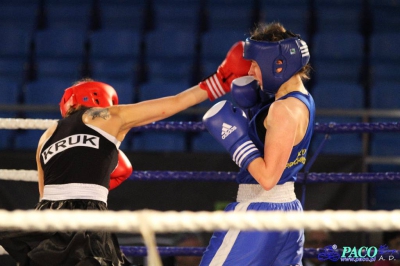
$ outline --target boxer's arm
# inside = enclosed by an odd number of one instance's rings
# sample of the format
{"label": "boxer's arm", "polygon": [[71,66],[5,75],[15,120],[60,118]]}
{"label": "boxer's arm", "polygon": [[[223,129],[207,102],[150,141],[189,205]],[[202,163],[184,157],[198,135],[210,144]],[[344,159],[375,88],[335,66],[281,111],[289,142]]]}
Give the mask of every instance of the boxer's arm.
{"label": "boxer's arm", "polygon": [[43,196],[44,184],[44,175],[40,160],[40,153],[42,148],[44,144],[50,137],[54,132],[57,127],[57,124],[55,124],[50,127],[44,132],[39,140],[37,149],[36,154],[36,159],[38,178],[38,184],[39,194],[40,200]]}
{"label": "boxer's arm", "polygon": [[[90,112],[85,112],[82,118],[85,124],[89,124],[97,127],[116,137],[119,141],[123,141],[123,140],[130,129],[136,127],[144,125],[167,118],[194,105],[195,105],[208,99],[206,91],[200,89],[199,85],[196,85],[177,94],[177,95],[144,101],[132,104],[116,105],[105,108],[92,108]],[[161,85],[160,90],[163,89]],[[94,115],[90,113],[96,113]]]}
{"label": "boxer's arm", "polygon": [[131,128],[143,125],[160,120],[164,119],[208,99],[214,100],[230,91],[231,83],[235,78],[247,75],[250,68],[251,62],[247,60],[243,59],[243,50],[244,42],[240,41],[233,45],[227,53],[226,57],[215,73],[198,84],[174,96],[146,101],[133,105],[129,105],[125,107],[121,107],[120,113],[122,125],[121,131],[125,131]]}
{"label": "boxer's arm", "polygon": [[39,201],[41,200],[43,196],[44,184],[44,177],[43,170],[40,163],[40,157],[39,153],[37,153],[36,158],[37,165],[38,183],[39,197]]}
{"label": "boxer's arm", "polygon": [[248,171],[258,182],[266,190],[272,189],[276,185],[285,169],[295,142],[298,120],[291,109],[284,100],[274,102],[271,106],[264,122],[267,132],[265,139],[264,158],[258,158],[250,163],[248,167]]}
{"label": "boxer's arm", "polygon": [[[188,108],[204,101],[208,99],[213,100],[230,91],[231,82],[236,78],[240,76],[246,75],[250,67],[251,62],[243,59],[243,42],[241,41],[233,45],[227,54],[225,59],[218,68],[215,74],[204,80],[197,85],[190,88],[176,95],[162,98],[145,101],[134,104],[112,106],[107,109],[112,120],[105,123],[101,118],[96,121],[85,121],[85,123],[92,124],[104,130],[112,135],[117,137],[118,140],[122,141],[128,131],[132,128],[144,125],[167,118]],[[218,86],[211,85],[218,81]],[[218,87],[221,85],[222,89]],[[161,85],[160,90],[163,89]]]}
{"label": "boxer's arm", "polygon": [[119,105],[110,107],[110,112],[112,113],[116,111],[121,120],[121,131],[128,130],[131,128],[140,126],[167,118],[186,109],[202,102],[208,99],[207,92],[201,89],[198,84],[176,95],[140,102],[135,104],[123,105]]}

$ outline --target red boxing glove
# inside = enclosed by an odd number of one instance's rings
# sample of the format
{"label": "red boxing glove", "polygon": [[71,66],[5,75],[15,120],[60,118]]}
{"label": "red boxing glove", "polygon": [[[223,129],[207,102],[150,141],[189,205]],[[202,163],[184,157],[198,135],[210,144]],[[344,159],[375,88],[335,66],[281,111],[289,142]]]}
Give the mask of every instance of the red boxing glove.
{"label": "red boxing glove", "polygon": [[251,65],[251,61],[243,59],[243,51],[244,43],[243,41],[239,41],[232,46],[228,52],[224,60],[215,73],[205,79],[199,83],[200,88],[207,91],[209,99],[212,101],[230,92],[231,88],[231,84],[234,79],[247,75]]}
{"label": "red boxing glove", "polygon": [[120,150],[119,149],[118,158],[118,163],[116,167],[112,173],[111,172],[110,179],[109,190],[111,190],[117,187],[131,175],[133,170],[132,166],[129,160],[125,154]]}

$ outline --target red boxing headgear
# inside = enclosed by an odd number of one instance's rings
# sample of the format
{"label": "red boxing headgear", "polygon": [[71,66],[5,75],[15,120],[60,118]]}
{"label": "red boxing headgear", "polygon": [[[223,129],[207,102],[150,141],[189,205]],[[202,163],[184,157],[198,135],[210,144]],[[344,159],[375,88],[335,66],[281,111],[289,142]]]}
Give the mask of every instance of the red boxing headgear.
{"label": "red boxing headgear", "polygon": [[60,103],[60,110],[63,118],[69,109],[77,105],[81,105],[89,107],[107,107],[118,104],[118,97],[116,92],[114,88],[107,84],[100,82],[92,81],[87,82],[82,82],[75,85],[66,89]]}

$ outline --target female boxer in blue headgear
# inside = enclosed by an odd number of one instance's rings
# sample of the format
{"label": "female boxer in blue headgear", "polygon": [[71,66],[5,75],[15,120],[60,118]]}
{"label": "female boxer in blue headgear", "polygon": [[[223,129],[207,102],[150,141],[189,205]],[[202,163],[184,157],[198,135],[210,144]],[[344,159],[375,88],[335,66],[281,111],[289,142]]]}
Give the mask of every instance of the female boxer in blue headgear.
{"label": "female boxer in blue headgear", "polygon": [[[279,23],[258,26],[244,44],[244,58],[252,62],[247,76],[234,80],[232,84],[232,94],[240,109],[233,106],[230,102],[224,101],[217,103],[204,115],[203,120],[208,130],[229,152],[234,160],[241,168],[237,178],[239,185],[237,200],[226,207],[226,211],[302,211],[302,207],[294,192],[294,183],[298,173],[305,164],[308,148],[313,131],[315,107],[312,97],[303,85],[303,80],[309,78],[309,53],[306,43],[298,36],[288,31]],[[230,230],[226,232],[215,232],[203,256],[201,265],[235,265],[270,266],[301,265],[304,237],[302,231],[267,232]],[[266,100],[270,98],[276,99],[273,102]]]}

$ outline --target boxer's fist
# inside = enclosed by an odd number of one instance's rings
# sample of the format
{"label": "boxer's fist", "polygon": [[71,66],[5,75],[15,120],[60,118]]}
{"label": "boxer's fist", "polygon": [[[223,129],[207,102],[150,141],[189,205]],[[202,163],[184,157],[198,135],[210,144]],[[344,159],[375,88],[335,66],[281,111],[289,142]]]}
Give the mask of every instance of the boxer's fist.
{"label": "boxer's fist", "polygon": [[257,158],[262,156],[248,135],[248,121],[243,111],[234,107],[229,101],[221,101],[213,106],[203,117],[203,123],[212,136],[223,145],[225,149],[229,152],[232,158],[238,166],[246,169],[249,164]]}
{"label": "boxer's fist", "polygon": [[116,167],[112,173],[111,172],[110,179],[109,190],[111,190],[115,188],[128,178],[129,178],[132,173],[133,169],[131,164],[129,160],[125,154],[120,150],[119,149],[118,158],[118,163]]}
{"label": "boxer's fist", "polygon": [[248,109],[255,106],[256,104],[260,102],[260,98],[257,81],[251,76],[244,76],[235,79],[232,81],[231,90],[232,96],[237,105],[242,109]]}
{"label": "boxer's fist", "polygon": [[209,100],[214,100],[230,92],[231,86],[232,81],[236,78],[247,75],[251,65],[251,61],[243,59],[243,49],[244,43],[243,41],[239,41],[232,46],[228,52],[225,59],[218,68],[216,72],[199,83],[201,89],[206,90],[208,94]]}

